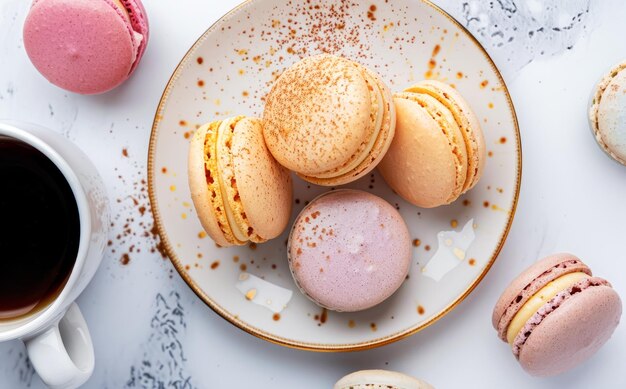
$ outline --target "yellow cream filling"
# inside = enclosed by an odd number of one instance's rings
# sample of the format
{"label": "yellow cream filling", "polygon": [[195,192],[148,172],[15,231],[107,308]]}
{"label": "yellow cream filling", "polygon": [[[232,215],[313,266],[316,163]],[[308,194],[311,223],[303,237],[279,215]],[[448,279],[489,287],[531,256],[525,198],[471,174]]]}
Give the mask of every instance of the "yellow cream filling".
{"label": "yellow cream filling", "polygon": [[547,302],[553,298],[559,293],[568,289],[580,281],[590,277],[587,273],[577,272],[564,275],[549,283],[532,296],[518,311],[509,325],[507,332],[507,342],[512,345],[517,335],[522,329],[528,320]]}
{"label": "yellow cream filling", "polygon": [[216,151],[217,155],[217,177],[218,183],[222,197],[225,201],[223,201],[226,215],[229,225],[236,239],[242,242],[248,241],[248,237],[237,222],[234,213],[231,201],[228,194],[223,178],[220,154],[220,147],[223,143],[223,138],[232,123],[232,119],[228,120],[224,120],[218,130],[218,134]]}
{"label": "yellow cream filling", "polygon": [[372,93],[375,93],[375,97],[377,105],[378,106],[376,119],[374,123],[374,131],[365,148],[357,158],[345,166],[331,172],[328,172],[313,176],[316,178],[330,178],[343,176],[345,174],[349,173],[355,169],[369,156],[382,129],[382,124],[384,116],[384,101],[382,93],[377,83],[373,79],[369,78],[373,88]]}

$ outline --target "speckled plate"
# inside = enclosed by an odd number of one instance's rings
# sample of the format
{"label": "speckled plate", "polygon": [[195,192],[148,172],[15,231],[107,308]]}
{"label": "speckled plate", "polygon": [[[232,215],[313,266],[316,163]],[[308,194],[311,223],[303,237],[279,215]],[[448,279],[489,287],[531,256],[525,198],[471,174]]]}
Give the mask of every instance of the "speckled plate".
{"label": "speckled plate", "polygon": [[[463,27],[443,11],[428,2],[415,0],[327,1],[251,0],[226,15],[204,33],[181,61],[165,90],[155,118],[149,152],[149,188],[154,213],[163,244],[174,265],[188,284],[208,306],[236,326],[258,337],[286,346],[319,351],[341,351],[371,348],[395,341],[425,328],[447,313],[472,291],[493,264],[507,236],[516,207],[521,177],[521,144],[514,110],[502,77],[482,47]],[[482,123],[488,147],[488,159],[484,176],[478,186],[452,205],[432,210],[418,209],[395,196],[376,173],[350,186],[375,193],[397,206],[409,226],[413,239],[413,264],[407,281],[393,297],[376,308],[361,313],[335,313],[322,310],[302,295],[293,282],[288,268],[286,250],[287,233],[270,243],[236,248],[219,248],[207,237],[195,215],[187,183],[187,157],[189,140],[194,130],[203,123],[237,114],[261,116],[264,98],[273,82],[283,70],[303,57],[322,52],[330,52],[354,59],[378,71],[394,90],[398,91],[423,78],[434,78],[452,83],[469,101]],[[296,179],[294,215],[310,200],[327,189],[308,185]]]}

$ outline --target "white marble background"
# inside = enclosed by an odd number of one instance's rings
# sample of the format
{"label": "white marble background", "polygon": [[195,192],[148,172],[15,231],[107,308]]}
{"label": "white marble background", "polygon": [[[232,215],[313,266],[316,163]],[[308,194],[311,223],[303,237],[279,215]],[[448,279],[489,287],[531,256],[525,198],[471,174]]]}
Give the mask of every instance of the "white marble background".
{"label": "white marble background", "polygon": [[[523,185],[517,215],[506,246],[492,270],[466,301],[439,322],[407,340],[371,351],[343,354],[318,354],[286,349],[249,336],[224,321],[197,299],[158,251],[151,231],[152,225],[145,185],[148,140],[154,112],[169,76],[190,45],[215,20],[235,5],[239,0],[144,0],[152,27],[150,45],[137,74],[121,88],[102,96],[88,97],[69,94],[47,83],[30,64],[22,47],[21,27],[30,2],[25,0],[0,0],[0,117],[35,122],[57,130],[75,142],[94,159],[107,184],[115,217],[111,245],[94,281],[79,300],[95,343],[97,366],[86,388],[329,388],[342,375],[362,368],[384,368],[403,371],[426,379],[439,388],[626,388],[626,323],[619,327],[611,341],[591,360],[578,369],[555,378],[533,379],[520,370],[506,345],[499,340],[490,324],[491,310],[502,289],[521,270],[541,256],[562,250],[578,254],[601,276],[606,276],[626,299],[625,216],[626,168],[610,161],[593,142],[586,120],[586,106],[593,83],[613,64],[626,58],[626,3],[622,0],[553,0],[435,1],[470,29],[486,47],[505,75],[519,115],[524,151]],[[18,341],[0,344],[0,388],[39,388],[44,387],[25,358],[23,345]],[[128,254],[128,265],[121,264],[122,254]]]}

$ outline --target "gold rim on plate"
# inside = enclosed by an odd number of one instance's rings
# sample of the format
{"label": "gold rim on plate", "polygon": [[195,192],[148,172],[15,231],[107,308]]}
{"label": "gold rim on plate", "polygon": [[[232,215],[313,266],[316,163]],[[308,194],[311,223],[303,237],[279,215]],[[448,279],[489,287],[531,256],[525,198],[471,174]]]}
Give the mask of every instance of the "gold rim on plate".
{"label": "gold rim on plate", "polygon": [[170,78],[162,95],[155,115],[151,133],[148,155],[148,188],[152,211],[157,229],[159,235],[165,251],[179,274],[198,297],[202,300],[214,311],[227,321],[244,331],[259,338],[279,345],[302,350],[321,352],[342,352],[366,350],[389,344],[410,336],[433,324],[451,311],[467,297],[484,278],[496,260],[508,236],[516,211],[520,192],[522,169],[522,154],[521,139],[518,120],[509,91],[501,74],[492,59],[477,39],[461,24],[444,10],[427,0],[416,0],[429,6],[446,18],[464,32],[483,54],[501,83],[511,112],[516,135],[516,143],[518,159],[517,164],[515,196],[509,218],[503,234],[495,251],[481,273],[457,299],[426,321],[414,327],[381,338],[359,343],[330,345],[300,342],[270,334],[244,322],[224,309],[207,295],[188,274],[172,247],[169,239],[164,230],[156,200],[154,186],[154,157],[158,132],[157,128],[162,117],[162,113],[170,91],[182,68],[195,50],[207,37],[218,23],[232,15],[250,3],[262,0],[246,0],[221,17],[206,30],[187,52],[178,65]]}

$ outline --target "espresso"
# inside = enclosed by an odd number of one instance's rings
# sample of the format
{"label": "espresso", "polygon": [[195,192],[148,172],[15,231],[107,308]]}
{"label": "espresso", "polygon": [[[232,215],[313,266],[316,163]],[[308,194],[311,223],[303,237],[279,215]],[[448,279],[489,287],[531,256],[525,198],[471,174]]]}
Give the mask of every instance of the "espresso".
{"label": "espresso", "polygon": [[37,149],[18,140],[0,135],[0,320],[11,320],[25,317],[33,314],[48,306],[61,292],[73,269],[79,248],[80,234],[80,225],[79,214],[75,197],[67,181],[56,165]]}

